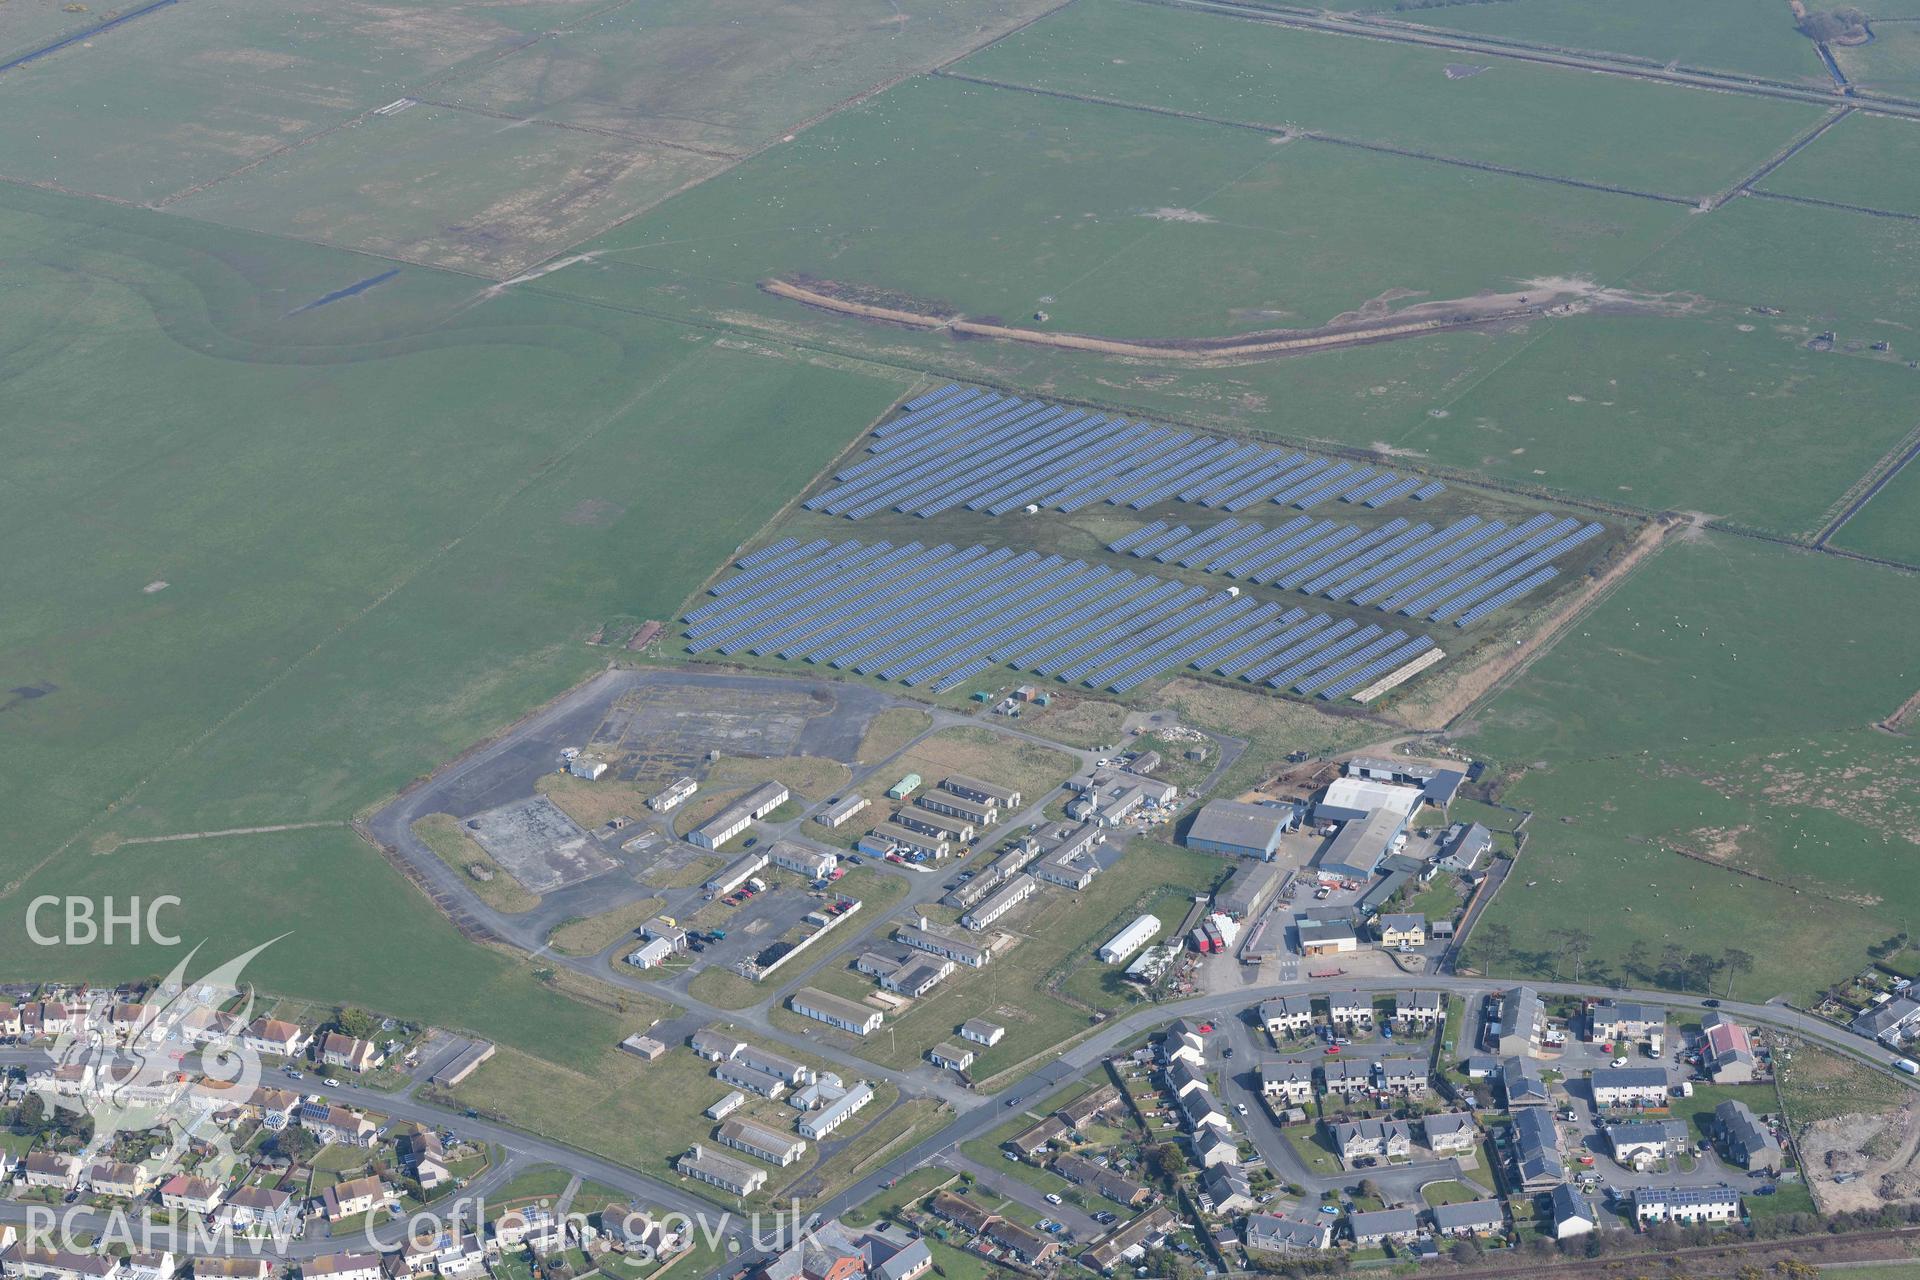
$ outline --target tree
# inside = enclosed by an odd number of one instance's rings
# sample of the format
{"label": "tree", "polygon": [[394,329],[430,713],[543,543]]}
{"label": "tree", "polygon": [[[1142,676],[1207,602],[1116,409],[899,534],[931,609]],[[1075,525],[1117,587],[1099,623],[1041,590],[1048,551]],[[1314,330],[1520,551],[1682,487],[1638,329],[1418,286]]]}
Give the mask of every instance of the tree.
{"label": "tree", "polygon": [[1637,939],[1629,945],[1621,962],[1623,972],[1628,978],[1643,981],[1647,978],[1648,951],[1644,942]]}
{"label": "tree", "polygon": [[1732,994],[1733,982],[1736,975],[1743,975],[1752,971],[1755,964],[1755,958],[1749,952],[1739,949],[1730,949],[1723,955],[1723,964],[1727,973],[1725,995],[1730,998]]}
{"label": "tree", "polygon": [[1481,925],[1474,936],[1476,957],[1482,960],[1482,969],[1490,969],[1509,956],[1512,950],[1512,935],[1509,927],[1499,922],[1488,922]]}

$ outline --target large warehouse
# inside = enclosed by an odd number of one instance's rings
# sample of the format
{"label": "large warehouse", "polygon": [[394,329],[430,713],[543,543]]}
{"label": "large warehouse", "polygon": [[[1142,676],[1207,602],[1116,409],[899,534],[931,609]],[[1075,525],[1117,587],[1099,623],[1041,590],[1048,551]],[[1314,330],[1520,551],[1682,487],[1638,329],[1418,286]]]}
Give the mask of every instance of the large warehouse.
{"label": "large warehouse", "polygon": [[1203,806],[1195,816],[1184,839],[1186,847],[1206,852],[1271,861],[1293,810],[1227,800],[1214,800]]}

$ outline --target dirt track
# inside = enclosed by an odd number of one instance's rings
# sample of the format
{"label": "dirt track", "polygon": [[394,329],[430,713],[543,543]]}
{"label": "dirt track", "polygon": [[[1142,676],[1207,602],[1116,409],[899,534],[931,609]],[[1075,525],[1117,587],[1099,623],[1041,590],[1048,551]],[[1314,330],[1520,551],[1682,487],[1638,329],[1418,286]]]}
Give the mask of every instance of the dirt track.
{"label": "dirt track", "polygon": [[1221,363],[1341,348],[1535,317],[1569,301],[1561,296],[1523,304],[1514,293],[1414,305],[1399,312],[1393,322],[1356,323],[1311,329],[1271,331],[1226,339],[1163,339],[1121,340],[1011,326],[880,305],[835,295],[831,282],[802,285],[773,277],[760,283],[764,292],[837,314],[929,331],[946,330],[956,334],[1111,355],[1192,363]]}

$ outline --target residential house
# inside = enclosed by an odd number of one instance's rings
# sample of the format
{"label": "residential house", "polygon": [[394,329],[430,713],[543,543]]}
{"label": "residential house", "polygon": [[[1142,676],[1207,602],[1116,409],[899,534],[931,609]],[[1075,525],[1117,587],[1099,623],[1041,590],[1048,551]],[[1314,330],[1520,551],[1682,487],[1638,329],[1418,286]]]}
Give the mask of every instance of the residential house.
{"label": "residential house", "polygon": [[1235,1165],[1222,1165],[1209,1168],[1199,1179],[1198,1190],[1204,1202],[1211,1204],[1214,1215],[1228,1216],[1244,1212],[1253,1208],[1256,1203],[1249,1181]]}
{"label": "residential house", "polygon": [[1371,1061],[1355,1058],[1340,1057],[1331,1060],[1322,1068],[1326,1093],[1351,1101],[1367,1096],[1374,1092],[1374,1065]]}
{"label": "residential house", "polygon": [[376,1252],[334,1252],[303,1260],[299,1265],[304,1280],[386,1280],[382,1255]]}
{"label": "residential house", "polygon": [[140,1164],[119,1162],[104,1162],[92,1165],[86,1174],[89,1187],[95,1194],[118,1198],[136,1199],[145,1195],[151,1185],[151,1177]]}
{"label": "residential house", "polygon": [[1356,1245],[1361,1248],[1374,1247],[1389,1242],[1403,1242],[1411,1240],[1424,1232],[1418,1212],[1410,1208],[1396,1208],[1351,1213],[1347,1219],[1348,1229]]}
{"label": "residential house", "polygon": [[1745,1028],[1718,1010],[1709,1010],[1702,1017],[1701,1069],[1717,1084],[1747,1083],[1755,1080],[1758,1064],[1750,1035]]}
{"label": "residential house", "polygon": [[1053,1170],[1075,1184],[1090,1187],[1108,1199],[1131,1208],[1137,1208],[1152,1198],[1150,1188],[1089,1159],[1076,1155],[1064,1154],[1055,1158],[1051,1166]]}
{"label": "residential house", "polygon": [[160,1203],[172,1212],[204,1216],[214,1211],[222,1197],[222,1186],[211,1180],[177,1173],[160,1187]]}
{"label": "residential house", "polygon": [[1562,1183],[1552,1189],[1549,1200],[1556,1238],[1563,1240],[1591,1233],[1598,1227],[1599,1219],[1593,1203],[1584,1193],[1570,1184]]}
{"label": "residential house", "polygon": [[1566,1180],[1567,1169],[1560,1151],[1558,1128],[1552,1112],[1545,1107],[1526,1107],[1515,1112],[1510,1137],[1510,1145],[1514,1176],[1519,1185],[1529,1191],[1542,1190]]}
{"label": "residential house", "polygon": [[1137,1263],[1144,1257],[1147,1250],[1157,1246],[1177,1224],[1174,1214],[1164,1208],[1154,1208],[1141,1214],[1130,1222],[1118,1227],[1086,1250],[1081,1256],[1081,1261],[1092,1270],[1105,1275],[1123,1264]]}
{"label": "residential house", "polygon": [[1299,1059],[1262,1063],[1260,1067],[1260,1083],[1263,1097],[1270,1101],[1279,1099],[1292,1106],[1304,1106],[1311,1102],[1313,1094],[1313,1066]]}
{"label": "residential house", "polygon": [[959,1035],[964,1039],[990,1047],[996,1045],[1006,1032],[1004,1027],[976,1017],[963,1022],[958,1029]]}
{"label": "residential house", "polygon": [[1496,1199],[1471,1201],[1433,1207],[1430,1212],[1437,1232],[1442,1236],[1457,1237],[1499,1233],[1505,1228],[1506,1220],[1503,1203]]}
{"label": "residential house", "polygon": [[941,1042],[931,1047],[927,1052],[928,1060],[935,1066],[959,1072],[964,1072],[969,1069],[976,1058],[975,1050],[948,1042]]}
{"label": "residential house", "polygon": [[194,1257],[190,1261],[195,1280],[270,1280],[274,1265],[268,1258],[258,1255],[243,1256]]}
{"label": "residential house", "polygon": [[301,1126],[323,1145],[338,1144],[364,1147],[371,1145],[378,1129],[364,1114],[315,1098],[302,1103],[297,1114]]}
{"label": "residential house", "polygon": [[1264,1001],[1259,1005],[1258,1014],[1269,1035],[1277,1042],[1310,1034],[1313,1026],[1313,1015],[1310,998],[1303,996],[1288,996]]}
{"label": "residential house", "polygon": [[1547,1105],[1549,1098],[1547,1085],[1532,1063],[1520,1057],[1507,1057],[1500,1063],[1500,1077],[1506,1106],[1511,1110],[1527,1106]]}
{"label": "residential house", "polygon": [[244,1047],[261,1054],[289,1058],[302,1056],[311,1042],[311,1037],[296,1024],[263,1016],[255,1019],[248,1027],[243,1038]]}
{"label": "residential house", "polygon": [[953,973],[955,966],[952,960],[929,956],[915,960],[879,977],[879,985],[887,990],[912,998],[923,996],[940,982]]}
{"label": "residential house", "polygon": [[1705,1187],[1644,1187],[1633,1190],[1634,1219],[1641,1227],[1669,1221],[1692,1225],[1703,1223],[1724,1223],[1738,1220],[1742,1212],[1739,1193],[1729,1185]]}
{"label": "residential house", "polygon": [[330,1032],[321,1038],[317,1056],[322,1065],[350,1070],[358,1074],[378,1067],[384,1062],[384,1056],[376,1046],[370,1042],[336,1032]]}
{"label": "residential house", "polygon": [[740,1050],[745,1047],[746,1042],[729,1032],[713,1026],[707,1026],[694,1031],[689,1038],[689,1045],[696,1055],[710,1062],[719,1062],[729,1060]]}
{"label": "residential house", "polygon": [[986,930],[1018,905],[1038,891],[1038,883],[1031,875],[1021,873],[1014,876],[966,913],[960,920],[962,926],[977,932]]}
{"label": "residential house", "polygon": [[1897,996],[1865,1009],[1848,1024],[1857,1033],[1879,1041],[1891,1047],[1897,1047],[1920,1027],[1920,1002],[1909,996]]}
{"label": "residential house", "polygon": [[1445,1020],[1445,999],[1438,991],[1409,991],[1396,993],[1394,1019],[1399,1029],[1405,1032],[1432,1031]]}
{"label": "residential house", "polygon": [[1715,1126],[1729,1157],[1736,1163],[1752,1171],[1778,1172],[1785,1164],[1782,1150],[1770,1127],[1760,1120],[1744,1102],[1736,1099],[1727,1099],[1715,1108]]}
{"label": "residential house", "polygon": [[76,1187],[83,1170],[80,1159],[69,1155],[36,1151],[28,1154],[20,1163],[23,1179],[28,1187],[70,1190]]}
{"label": "residential house", "polygon": [[120,1280],[170,1280],[178,1268],[178,1261],[172,1251],[163,1249],[156,1251],[133,1251],[121,1263]]}
{"label": "residential house", "polygon": [[1427,939],[1427,922],[1424,914],[1412,913],[1388,913],[1378,916],[1374,923],[1375,934],[1381,945],[1390,948],[1416,948],[1425,946]]}
{"label": "residential house", "polygon": [[1205,1045],[1204,1036],[1197,1024],[1183,1017],[1172,1023],[1162,1037],[1162,1052],[1167,1061],[1184,1060],[1194,1067],[1203,1066],[1205,1061]]}
{"label": "residential house", "polygon": [[1382,1092],[1409,1098],[1426,1097],[1430,1092],[1426,1061],[1405,1057],[1385,1057],[1375,1063],[1378,1085]]}
{"label": "residential house", "polygon": [[1368,1118],[1355,1121],[1337,1123],[1329,1126],[1333,1148],[1344,1164],[1351,1169],[1362,1159],[1384,1160],[1409,1157],[1413,1138],[1411,1125],[1404,1121]]}
{"label": "residential house", "polygon": [[245,1234],[256,1231],[275,1236],[289,1236],[299,1225],[301,1205],[291,1192],[263,1186],[246,1186],[233,1191],[215,1212],[215,1224],[235,1234]]}
{"label": "residential house", "polygon": [[1637,1002],[1609,1000],[1594,1003],[1588,1010],[1588,1039],[1593,1042],[1644,1040],[1664,1030],[1665,1012],[1662,1008]]}
{"label": "residential house", "polygon": [[1457,824],[1449,830],[1442,845],[1442,853],[1438,865],[1449,871],[1465,874],[1475,871],[1486,856],[1491,852],[1493,841],[1491,832],[1480,823]]}
{"label": "residential house", "polygon": [[1358,992],[1334,993],[1328,997],[1329,1017],[1335,1027],[1347,1030],[1368,1030],[1374,1025],[1375,1009],[1371,995]]}
{"label": "residential house", "polygon": [[319,1197],[322,1213],[331,1224],[362,1216],[386,1202],[391,1193],[380,1177],[370,1175],[337,1183],[324,1189]]}
{"label": "residential house", "polygon": [[1644,1170],[1685,1150],[1689,1144],[1689,1132],[1686,1123],[1673,1119],[1660,1119],[1635,1122],[1607,1127],[1604,1132],[1614,1160],[1625,1167]]}
{"label": "residential house", "polygon": [[1459,1155],[1473,1152],[1479,1139],[1472,1115],[1464,1112],[1450,1112],[1423,1116],[1420,1122],[1428,1148],[1436,1155]]}
{"label": "residential house", "polygon": [[1055,1116],[1048,1116],[1007,1141],[1005,1145],[1017,1154],[1032,1161],[1067,1132],[1067,1126]]}
{"label": "residential house", "polygon": [[1030,1267],[1044,1267],[1061,1249],[1056,1240],[1011,1220],[996,1218],[984,1230],[985,1238],[1007,1250],[1014,1258]]}
{"label": "residential house", "polygon": [[1594,1072],[1590,1078],[1593,1100],[1600,1107],[1634,1106],[1639,1107],[1665,1106],[1668,1098],[1669,1083],[1665,1067],[1609,1067]]}
{"label": "residential house", "polygon": [[949,1222],[971,1234],[978,1235],[983,1233],[998,1217],[974,1201],[945,1190],[936,1192],[929,1206],[931,1212],[937,1217]]}
{"label": "residential house", "polygon": [[804,1154],[807,1144],[804,1140],[783,1134],[749,1120],[729,1119],[720,1123],[714,1134],[714,1139],[722,1145],[741,1151],[780,1167],[792,1164]]}
{"label": "residential house", "polygon": [[1196,1089],[1204,1091],[1210,1088],[1207,1076],[1185,1060],[1177,1060],[1169,1064],[1165,1071],[1165,1087],[1173,1097],[1178,1098]]}
{"label": "residential house", "polygon": [[1486,1040],[1488,1047],[1504,1057],[1526,1056],[1538,1052],[1546,1043],[1547,1019],[1544,1005],[1534,988],[1522,985],[1502,993],[1495,1008],[1496,1013],[1487,1030]]}
{"label": "residential house", "polygon": [[1212,1169],[1221,1165],[1238,1166],[1240,1162],[1240,1154],[1237,1142],[1229,1136],[1225,1129],[1211,1125],[1205,1125],[1194,1132],[1190,1140],[1193,1152],[1194,1162],[1203,1169]]}
{"label": "residential house", "polygon": [[1297,1213],[1283,1215],[1250,1212],[1244,1220],[1243,1233],[1247,1249],[1253,1252],[1282,1255],[1293,1255],[1322,1252],[1332,1244],[1332,1219],[1328,1215]]}
{"label": "residential house", "polygon": [[1193,1091],[1180,1096],[1175,1102],[1175,1109],[1184,1127],[1190,1132],[1196,1132],[1204,1126],[1229,1127],[1229,1121],[1209,1091],[1203,1089]]}
{"label": "residential house", "polygon": [[1071,1128],[1078,1129],[1111,1112],[1119,1110],[1124,1103],[1124,1096],[1116,1085],[1106,1084],[1084,1094],[1058,1109],[1055,1114]]}
{"label": "residential house", "polygon": [[9,1249],[5,1259],[6,1275],[24,1280],[111,1280],[120,1269],[120,1260],[100,1253],[70,1251],[36,1246],[17,1246]]}
{"label": "residential house", "polygon": [[802,1117],[795,1126],[804,1136],[818,1140],[825,1138],[873,1100],[874,1092],[870,1085],[862,1081],[855,1084],[839,1097],[821,1108]]}
{"label": "residential house", "polygon": [[490,1242],[497,1251],[524,1248],[536,1256],[542,1256],[567,1246],[568,1238],[566,1223],[546,1208],[534,1206],[510,1209],[492,1223]]}

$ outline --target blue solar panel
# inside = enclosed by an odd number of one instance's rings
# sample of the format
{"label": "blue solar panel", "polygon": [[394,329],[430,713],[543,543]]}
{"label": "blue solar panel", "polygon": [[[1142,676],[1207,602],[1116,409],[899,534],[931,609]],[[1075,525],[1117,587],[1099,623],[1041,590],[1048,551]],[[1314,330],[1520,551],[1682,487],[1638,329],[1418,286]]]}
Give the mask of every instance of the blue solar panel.
{"label": "blue solar panel", "polygon": [[1187,525],[1179,525],[1159,535],[1135,545],[1129,554],[1137,558],[1145,558],[1153,555],[1162,548],[1174,545],[1188,537],[1193,533]]}
{"label": "blue solar panel", "polygon": [[864,628],[863,633],[848,637],[840,646],[841,651],[826,659],[837,669],[844,669],[879,652],[897,640],[902,616],[916,618],[956,598],[971,596],[979,590],[979,574],[1010,557],[1011,552],[1004,548],[989,552],[974,546],[963,563],[949,572],[949,578],[937,590],[923,598],[911,614],[904,614],[897,607],[885,610],[882,617]]}
{"label": "blue solar panel", "polygon": [[1075,589],[1074,577],[1085,572],[1087,566],[1082,562],[1064,563],[1055,555],[1035,566],[1041,571],[1030,580],[1007,591],[1003,598],[994,602],[995,614],[975,623],[926,656],[924,662],[904,678],[904,684],[915,685],[949,667],[964,663],[986,651],[993,639],[1012,627],[1022,626],[1022,620],[1033,613],[1044,617]]}
{"label": "blue solar panel", "polygon": [[[1214,466],[1237,454],[1242,447],[1229,440],[1214,440],[1191,458],[1186,469],[1181,471],[1177,477],[1169,479],[1163,470],[1157,479],[1147,481],[1139,490],[1125,497],[1126,504],[1136,510],[1145,509],[1173,495],[1189,477],[1201,469]],[[1119,499],[1109,499],[1117,504]]]}
{"label": "blue solar panel", "polygon": [[1433,647],[1435,642],[1429,637],[1422,635],[1406,641],[1391,651],[1342,676],[1338,681],[1321,689],[1318,696],[1327,700],[1340,698],[1356,691],[1385,676]]}
{"label": "blue solar panel", "polygon": [[938,404],[958,396],[968,394],[980,394],[960,384],[950,384],[905,402],[903,407],[910,410],[918,410],[930,405]]}
{"label": "blue solar panel", "polygon": [[1441,565],[1465,556],[1481,543],[1495,537],[1506,528],[1503,522],[1493,521],[1461,534],[1440,547],[1414,560],[1350,596],[1355,604],[1370,604],[1392,593],[1398,588]]}
{"label": "blue solar panel", "polygon": [[769,576],[742,591],[725,597],[717,611],[703,611],[702,616],[688,623],[686,633],[690,637],[713,633],[730,626],[740,617],[785,593],[797,591],[836,571],[848,560],[860,556],[865,550],[859,542],[847,542],[823,556],[798,563]]}
{"label": "blue solar panel", "polygon": [[1318,669],[1335,658],[1366,644],[1382,632],[1377,624],[1369,624],[1364,628],[1348,633],[1332,643],[1270,676],[1266,682],[1271,687],[1283,689],[1305,674]]}
{"label": "blue solar panel", "polygon": [[1339,526],[1331,521],[1314,521],[1311,517],[1299,516],[1289,520],[1280,528],[1293,530],[1254,558],[1235,567],[1235,576],[1251,581],[1263,581],[1272,566],[1291,552],[1330,533]]}
{"label": "blue solar panel", "polygon": [[1059,678],[1069,684],[1079,681],[1113,656],[1135,650],[1161,637],[1181,622],[1180,611],[1189,608],[1208,594],[1203,587],[1191,586],[1139,613],[1115,632],[1126,632],[1118,640],[1112,635],[1099,636],[1087,642],[1085,649],[1063,654],[1056,662]]}
{"label": "blue solar panel", "polygon": [[[1236,638],[1236,648],[1230,652],[1214,655],[1194,664],[1204,670],[1204,661],[1215,661],[1214,673],[1224,676],[1232,676],[1292,641],[1288,632],[1307,617],[1305,609],[1294,607]],[[1327,620],[1322,614],[1322,625]]]}
{"label": "blue solar panel", "polygon": [[1105,466],[1062,485],[1059,491],[1046,499],[1046,504],[1064,512],[1080,510],[1156,473],[1160,467],[1179,457],[1196,443],[1193,436],[1177,429],[1138,424],[1142,429],[1124,456],[1107,459]]}
{"label": "blue solar panel", "polygon": [[1283,553],[1285,546],[1294,535],[1301,532],[1313,523],[1311,518],[1303,515],[1294,517],[1283,523],[1238,546],[1208,567],[1209,572],[1219,572],[1232,577],[1244,576],[1244,571]]}
{"label": "blue solar panel", "polygon": [[998,587],[1011,574],[1038,559],[1037,553],[1027,552],[1002,564],[989,565],[986,558],[975,565],[970,575],[972,591],[934,610],[920,609],[904,622],[893,638],[899,643],[870,657],[855,668],[862,674],[876,673],[890,680],[900,671],[904,660],[965,625],[967,617],[977,608],[981,593]]}
{"label": "blue solar panel", "polygon": [[1355,503],[1402,482],[1401,478],[1390,472],[1383,472],[1342,491],[1337,496],[1342,503]]}
{"label": "blue solar panel", "polygon": [[1162,564],[1181,561],[1195,551],[1210,546],[1218,539],[1231,533],[1242,526],[1237,519],[1229,518],[1220,523],[1192,535],[1156,553],[1154,558]]}
{"label": "blue solar panel", "polygon": [[1262,582],[1273,582],[1290,570],[1337,547],[1351,543],[1359,536],[1358,528],[1348,525],[1337,525],[1323,535],[1301,546],[1289,554],[1262,567],[1255,579]]}
{"label": "blue solar panel", "polygon": [[1116,419],[1103,428],[1079,431],[1074,438],[1053,447],[1046,454],[1009,467],[1017,476],[970,497],[966,504],[969,509],[999,515],[1027,505],[1041,505],[1041,500],[1061,486],[1101,468],[1111,468],[1113,453],[1130,448],[1129,442],[1135,432],[1131,424]]}
{"label": "blue solar panel", "polygon": [[1390,541],[1406,528],[1407,521],[1396,519],[1319,555],[1273,579],[1275,584],[1283,589],[1292,589],[1309,579],[1338,565],[1348,563],[1367,550]]}
{"label": "blue solar panel", "polygon": [[1376,509],[1407,496],[1420,486],[1420,481],[1416,478],[1404,478],[1393,484],[1375,492],[1365,498],[1364,504],[1367,508]]}
{"label": "blue solar panel", "polygon": [[1094,625],[1076,627],[1054,644],[1046,656],[1032,663],[1030,668],[1039,674],[1050,675],[1068,667],[1140,620],[1157,616],[1180,591],[1183,585],[1177,581],[1164,581],[1149,578],[1144,581],[1153,584],[1151,589],[1117,605],[1113,610],[1096,619]]}
{"label": "blue solar panel", "polygon": [[810,574],[792,583],[788,589],[744,603],[715,621],[688,628],[688,637],[700,640],[701,646],[718,648],[725,652],[730,642],[743,639],[759,628],[784,616],[796,602],[803,607],[819,594],[864,577],[867,564],[890,551],[890,544],[882,542],[873,545],[815,574]]}
{"label": "blue solar panel", "polygon": [[1269,500],[1322,472],[1332,463],[1326,459],[1305,459],[1295,454],[1295,460],[1276,475],[1266,478],[1258,484],[1244,489],[1219,503],[1220,509],[1230,512],[1236,512]]}
{"label": "blue solar panel", "polygon": [[1365,589],[1436,551],[1447,547],[1473,531],[1481,528],[1485,522],[1476,516],[1468,516],[1415,542],[1391,556],[1379,561],[1330,589],[1328,594],[1337,598]]}
{"label": "blue solar panel", "polygon": [[1374,474],[1372,469],[1364,467],[1310,490],[1294,499],[1291,504],[1299,509],[1307,510],[1333,498],[1347,486]]}
{"label": "blue solar panel", "polygon": [[1204,564],[1209,572],[1213,572],[1212,565],[1230,561],[1238,557],[1248,545],[1264,535],[1263,526],[1253,523],[1238,524],[1227,533],[1204,546],[1190,551],[1181,557],[1178,562],[1184,568],[1198,568]]}
{"label": "blue solar panel", "polygon": [[1318,594],[1324,591],[1332,598],[1338,598],[1340,584],[1359,581],[1363,571],[1409,548],[1435,532],[1432,525],[1422,522],[1402,531],[1375,547],[1331,565],[1300,585],[1300,589],[1310,594]]}
{"label": "blue solar panel", "polygon": [[1049,451],[1069,446],[1085,427],[1086,413],[1056,410],[1029,423],[1019,434],[993,445],[991,449],[971,450],[952,460],[929,481],[917,481],[913,489],[895,494],[892,504],[896,509],[926,516],[967,500],[977,491],[1003,483],[1007,471],[1049,456]]}
{"label": "blue solar panel", "polygon": [[751,568],[778,555],[783,552],[799,545],[798,539],[791,537],[783,537],[775,542],[739,558],[736,562],[736,567],[743,570]]}
{"label": "blue solar panel", "polygon": [[1032,402],[997,397],[954,411],[939,429],[920,432],[891,444],[877,443],[871,447],[877,451],[837,472],[835,477],[844,483],[817,496],[806,504],[813,509],[822,509],[840,496],[877,483],[940,454],[951,454],[955,442],[973,442],[994,436],[1010,424],[1024,419],[1045,408]]}
{"label": "blue solar panel", "polygon": [[1169,471],[1194,464],[1196,460],[1218,449],[1222,443],[1213,437],[1201,436],[1184,441],[1160,458],[1127,468],[1126,474],[1099,495],[1108,503],[1118,506],[1126,503],[1136,495],[1160,483]]}
{"label": "blue solar panel", "polygon": [[1352,464],[1341,462],[1333,462],[1326,467],[1273,495],[1271,500],[1276,504],[1285,505],[1304,495],[1312,493],[1339,478],[1352,472],[1354,468]]}
{"label": "blue solar panel", "polygon": [[975,676],[989,669],[993,664],[990,659],[980,659],[942,678],[934,687],[935,693],[946,693]]}
{"label": "blue solar panel", "polygon": [[1183,502],[1197,502],[1202,495],[1216,488],[1236,483],[1270,464],[1274,456],[1271,450],[1258,446],[1250,445],[1229,456],[1224,462],[1190,474],[1186,486],[1175,495]]}
{"label": "blue solar panel", "polygon": [[1219,476],[1208,482],[1195,499],[1201,506],[1216,507],[1264,484],[1270,483],[1305,458],[1299,454],[1284,454],[1277,450],[1264,450],[1259,458],[1227,475]]}
{"label": "blue solar panel", "polygon": [[1404,631],[1395,630],[1363,646],[1325,663],[1295,680],[1292,685],[1293,692],[1305,695],[1400,644],[1408,638]]}
{"label": "blue solar panel", "polygon": [[1416,490],[1411,496],[1415,500],[1424,501],[1434,497],[1445,491],[1446,486],[1438,481],[1433,481]]}
{"label": "blue solar panel", "polygon": [[746,571],[737,574],[733,577],[716,583],[709,590],[709,594],[721,598],[720,602],[703,604],[685,615],[688,621],[725,607],[725,597],[748,585],[762,581],[770,575],[790,565],[816,556],[834,545],[825,539],[815,539],[803,545],[787,549],[779,554],[759,562]]}
{"label": "blue solar panel", "polygon": [[1089,622],[1098,622],[1131,592],[1142,590],[1146,581],[1127,571],[1122,571],[1097,587],[1090,597],[1085,593],[1068,603],[1059,614],[1016,642],[1019,647],[1010,649],[1005,659],[1014,667],[1031,669],[1034,663],[1044,660],[1072,641]]}
{"label": "blue solar panel", "polygon": [[1259,683],[1309,655],[1336,643],[1357,629],[1359,624],[1351,618],[1342,618],[1327,625],[1314,628],[1297,640],[1243,671],[1240,678],[1251,683]]}
{"label": "blue solar panel", "polygon": [[887,631],[894,618],[916,607],[918,602],[931,599],[936,601],[952,590],[955,577],[963,568],[986,554],[986,549],[977,545],[957,554],[949,544],[941,544],[934,559],[920,566],[896,585],[890,597],[870,600],[862,609],[850,611],[848,617],[829,634],[819,635],[795,653],[811,663],[830,660]]}
{"label": "blue solar panel", "polygon": [[1135,544],[1167,529],[1165,520],[1156,520],[1148,524],[1142,525],[1108,543],[1106,548],[1112,553],[1122,553]]}
{"label": "blue solar panel", "polygon": [[1521,597],[1557,575],[1557,570],[1548,566],[1469,610],[1456,621],[1455,625],[1462,628],[1471,625],[1492,612]]}
{"label": "blue solar panel", "polygon": [[1220,648],[1222,630],[1245,630],[1260,613],[1254,611],[1257,603],[1250,597],[1215,596],[1202,604],[1199,609],[1184,620],[1184,625],[1145,649],[1128,657],[1116,668],[1111,668],[1089,678],[1088,684],[1124,694],[1164,670],[1184,665],[1195,653]]}

